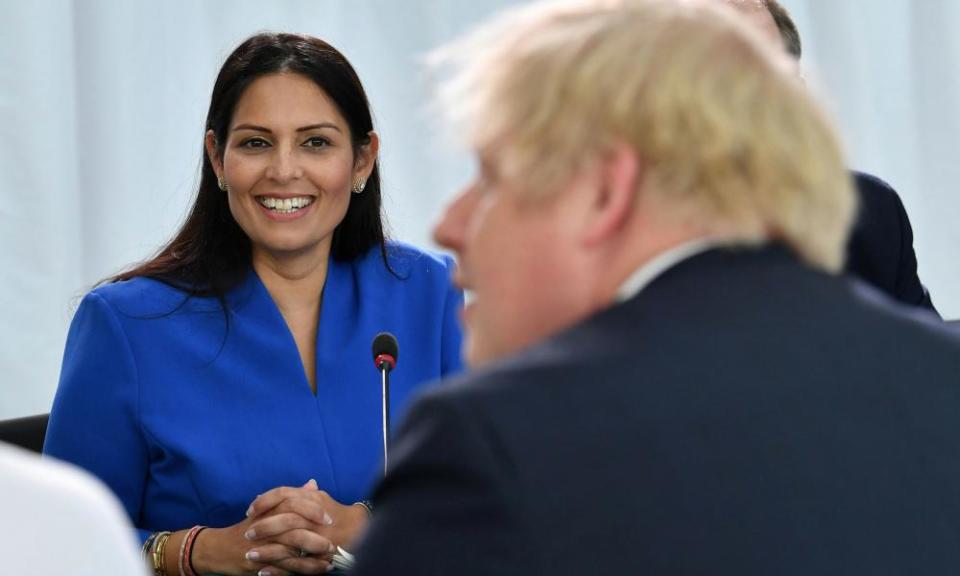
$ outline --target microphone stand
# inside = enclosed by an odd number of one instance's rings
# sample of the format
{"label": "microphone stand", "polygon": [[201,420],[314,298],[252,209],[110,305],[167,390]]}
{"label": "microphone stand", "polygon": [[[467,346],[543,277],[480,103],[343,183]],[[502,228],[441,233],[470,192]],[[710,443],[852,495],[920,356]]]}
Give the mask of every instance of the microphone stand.
{"label": "microphone stand", "polygon": [[382,422],[383,444],[383,458],[384,476],[388,469],[388,461],[390,426],[389,381],[389,374],[396,366],[399,353],[399,347],[396,337],[388,332],[380,332],[374,339],[371,347],[375,367],[381,372],[382,380]]}
{"label": "microphone stand", "polygon": [[389,373],[392,367],[391,362],[385,358],[378,358],[378,368],[381,372],[382,378],[382,420],[383,442],[383,459],[384,475],[386,475],[388,464],[390,417],[389,388]]}
{"label": "microphone stand", "polygon": [[[382,421],[383,443],[383,463],[384,475],[386,475],[388,467],[389,438],[390,426],[389,381],[389,374],[396,365],[399,350],[395,336],[387,332],[382,332],[375,337],[372,346],[375,367],[381,372],[382,386]],[[337,551],[332,560],[332,565],[339,569],[349,570],[354,564],[354,558],[349,552],[338,546]]]}

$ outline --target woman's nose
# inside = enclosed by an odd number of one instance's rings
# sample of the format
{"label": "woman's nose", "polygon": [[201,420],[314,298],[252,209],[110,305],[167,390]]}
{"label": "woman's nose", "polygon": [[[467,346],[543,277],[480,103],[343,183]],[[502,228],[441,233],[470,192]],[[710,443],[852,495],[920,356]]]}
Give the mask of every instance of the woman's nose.
{"label": "woman's nose", "polygon": [[302,177],[302,170],[297,159],[296,151],[284,146],[279,146],[274,149],[267,171],[266,176],[280,183],[284,183]]}

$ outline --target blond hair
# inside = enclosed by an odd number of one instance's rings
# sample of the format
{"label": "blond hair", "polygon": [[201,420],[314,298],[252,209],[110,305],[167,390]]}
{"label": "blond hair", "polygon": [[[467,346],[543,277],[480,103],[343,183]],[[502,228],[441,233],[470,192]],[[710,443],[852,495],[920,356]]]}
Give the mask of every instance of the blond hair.
{"label": "blond hair", "polygon": [[440,89],[440,104],[465,131],[467,143],[479,151],[502,149],[504,176],[516,179],[530,196],[550,194],[611,145],[623,141],[634,149],[646,168],[641,193],[654,194],[705,223],[712,223],[746,241],[774,238],[784,241],[809,263],[833,271],[842,267],[845,246],[855,206],[850,178],[831,124],[793,73],[788,57],[771,52],[767,42],[731,9],[720,3],[689,0],[582,0],[538,3],[509,11],[464,39],[433,54],[434,65],[453,74]]}

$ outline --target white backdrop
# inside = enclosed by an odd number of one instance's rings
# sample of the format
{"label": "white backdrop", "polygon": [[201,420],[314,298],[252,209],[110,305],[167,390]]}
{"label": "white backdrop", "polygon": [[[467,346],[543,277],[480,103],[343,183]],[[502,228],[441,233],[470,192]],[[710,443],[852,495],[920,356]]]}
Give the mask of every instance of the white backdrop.
{"label": "white backdrop", "polygon": [[[48,411],[54,393],[67,326],[80,296],[95,282],[152,253],[177,229],[191,201],[200,160],[203,119],[216,72],[229,51],[245,37],[261,29],[306,32],[328,39],[351,59],[367,87],[383,142],[382,159],[388,215],[394,237],[429,247],[429,228],[444,203],[469,176],[470,157],[443,141],[424,106],[428,92],[419,65],[420,55],[513,0],[171,0],[0,0],[0,285],[0,419]],[[960,267],[953,255],[960,242],[960,200],[954,192],[960,177],[960,163],[953,158],[960,148],[960,41],[954,32],[960,25],[960,0],[785,0],[798,21],[805,44],[807,76],[826,93],[847,142],[852,165],[884,177],[900,191],[913,222],[921,274],[942,314],[960,318]]]}

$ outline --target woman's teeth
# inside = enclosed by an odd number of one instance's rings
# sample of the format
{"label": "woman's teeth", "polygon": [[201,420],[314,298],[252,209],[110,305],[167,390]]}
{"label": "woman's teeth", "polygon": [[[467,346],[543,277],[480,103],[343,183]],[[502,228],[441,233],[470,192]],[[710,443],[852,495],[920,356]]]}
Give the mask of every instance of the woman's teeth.
{"label": "woman's teeth", "polygon": [[258,202],[266,208],[278,213],[287,214],[295,212],[308,206],[315,200],[311,197],[299,197],[282,199],[270,197],[258,197]]}

